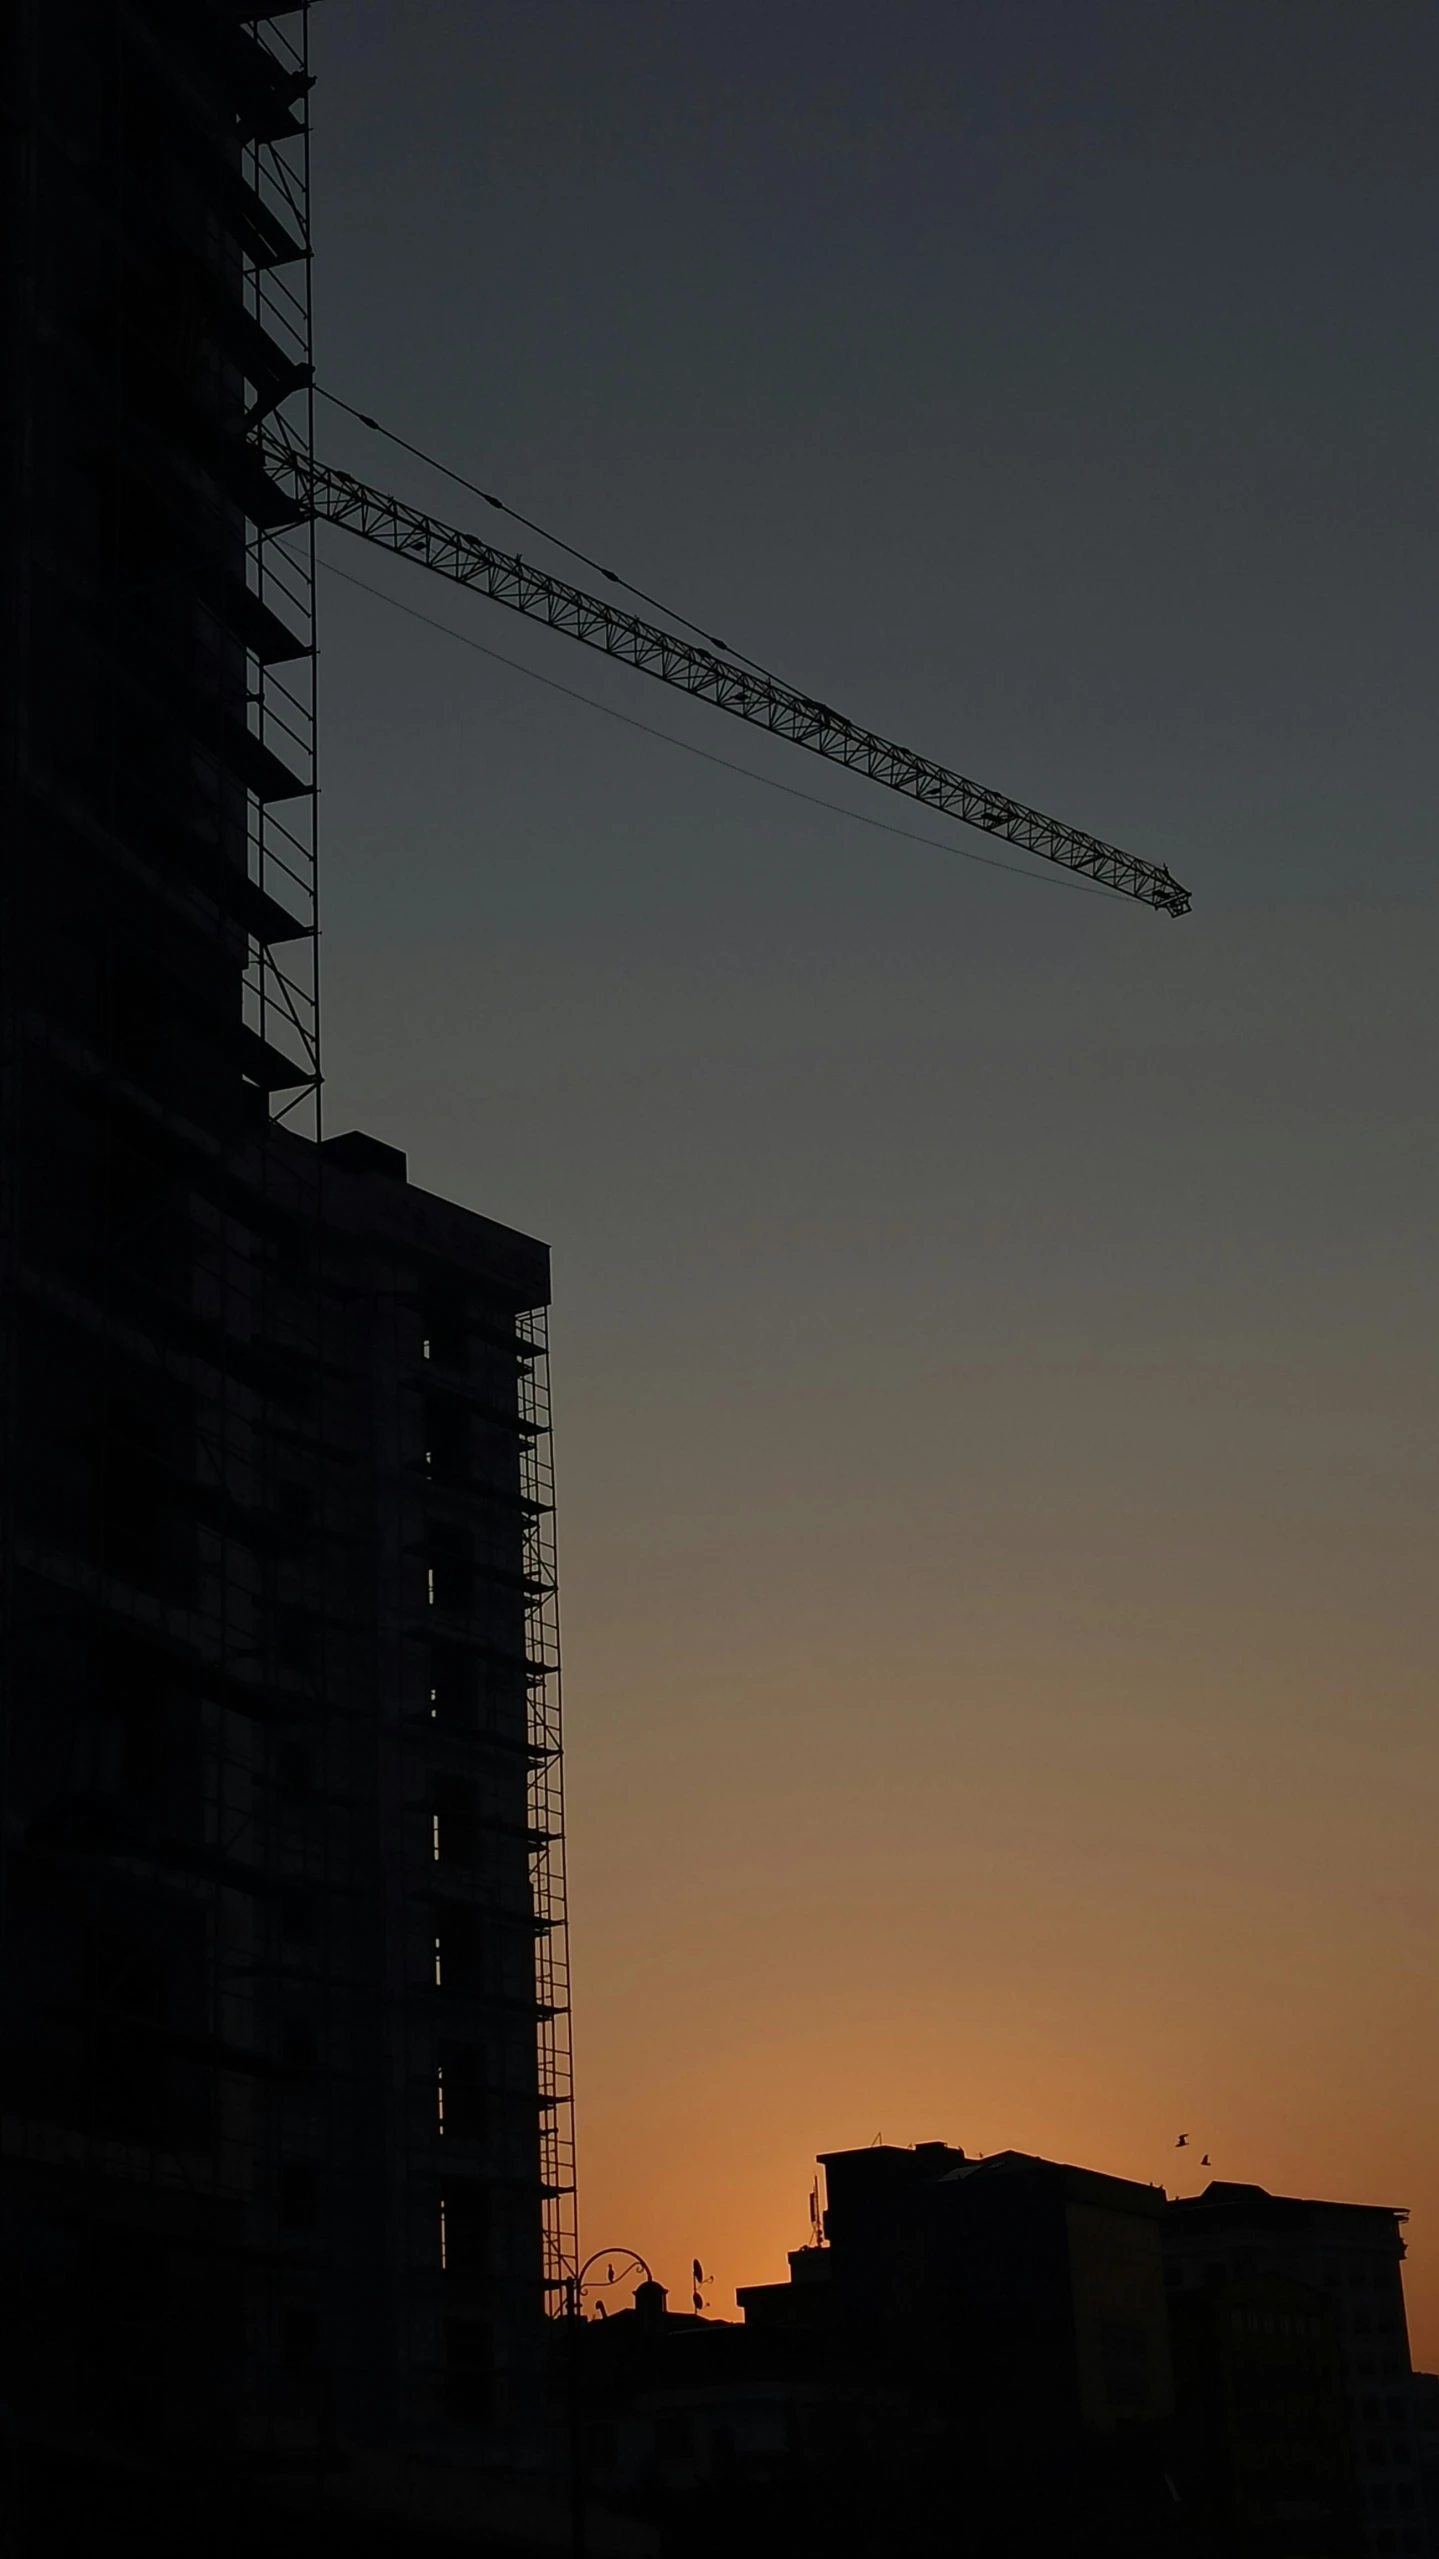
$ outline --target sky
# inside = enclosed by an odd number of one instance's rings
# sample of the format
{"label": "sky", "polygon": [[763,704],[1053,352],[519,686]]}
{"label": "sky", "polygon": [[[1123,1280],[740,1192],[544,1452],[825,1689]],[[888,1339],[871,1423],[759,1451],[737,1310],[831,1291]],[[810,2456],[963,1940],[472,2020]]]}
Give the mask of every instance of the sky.
{"label": "sky", "polygon": [[[327,530],[321,624],[327,1118],[407,1148],[412,1178],[551,1242],[583,2244],[640,2250],[682,2299],[698,2254],[717,2316],[804,2241],[814,2154],[883,2137],[1037,2151],[1191,2193],[1213,2175],[1408,2208],[1415,2356],[1439,2364],[1435,1513],[1434,154],[1439,25],[1426,1],[1140,0],[728,0],[354,0],[315,11],[315,284],[320,382],[858,721],[1174,870],[1195,900],[1183,922],[1091,890]],[[323,405],[325,455],[494,539],[503,519]]]}

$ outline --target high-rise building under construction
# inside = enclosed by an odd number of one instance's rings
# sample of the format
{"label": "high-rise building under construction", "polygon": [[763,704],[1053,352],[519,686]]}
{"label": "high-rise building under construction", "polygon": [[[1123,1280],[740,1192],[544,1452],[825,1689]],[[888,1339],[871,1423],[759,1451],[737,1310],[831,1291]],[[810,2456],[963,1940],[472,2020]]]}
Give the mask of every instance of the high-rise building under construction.
{"label": "high-rise building under construction", "polygon": [[545,2317],[569,2249],[572,2174],[542,1245],[410,1186],[403,1156],[359,1134],[319,1141],[311,531],[264,473],[251,430],[277,412],[303,445],[310,378],[306,12],[219,0],[15,0],[5,44],[3,881],[0,885],[0,1572],[3,1576],[4,2261],[10,2426],[53,2463],[120,2450],[132,2468],[193,2455],[250,2469],[340,2460],[348,2444],[476,2466],[544,2462]]}

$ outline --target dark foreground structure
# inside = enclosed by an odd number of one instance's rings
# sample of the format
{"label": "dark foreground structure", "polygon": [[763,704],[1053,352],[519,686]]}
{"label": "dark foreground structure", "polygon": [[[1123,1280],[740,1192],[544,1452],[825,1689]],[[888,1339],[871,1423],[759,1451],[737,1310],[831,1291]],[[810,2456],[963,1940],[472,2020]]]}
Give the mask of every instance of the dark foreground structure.
{"label": "dark foreground structure", "polygon": [[569,2250],[571,2172],[543,1246],[409,1186],[403,1156],[358,1135],[318,1142],[311,535],[264,476],[248,433],[276,412],[305,440],[309,382],[306,13],[219,0],[21,0],[4,15],[5,379],[0,495],[5,665],[0,861],[0,1667],[5,1725],[3,1952],[5,2415],[14,2479],[69,2484],[122,2464],[148,2546],[160,2546],[147,2478],[225,2482],[208,2511],[273,2481],[372,2475],[400,2504],[419,2472],[538,2474],[559,2457],[544,2387],[548,2309]]}

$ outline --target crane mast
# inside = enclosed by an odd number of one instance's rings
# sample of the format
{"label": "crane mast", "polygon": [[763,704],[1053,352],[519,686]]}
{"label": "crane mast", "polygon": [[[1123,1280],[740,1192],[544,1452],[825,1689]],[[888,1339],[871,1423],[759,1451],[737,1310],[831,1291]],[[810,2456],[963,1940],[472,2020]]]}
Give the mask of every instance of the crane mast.
{"label": "crane mast", "polygon": [[258,442],[267,467],[302,515],[327,521],[658,679],[916,801],[1177,918],[1190,910],[1190,895],[1170,872],[886,740],[777,678],[689,641],[569,585],[538,568],[300,451],[270,430],[262,430]]}

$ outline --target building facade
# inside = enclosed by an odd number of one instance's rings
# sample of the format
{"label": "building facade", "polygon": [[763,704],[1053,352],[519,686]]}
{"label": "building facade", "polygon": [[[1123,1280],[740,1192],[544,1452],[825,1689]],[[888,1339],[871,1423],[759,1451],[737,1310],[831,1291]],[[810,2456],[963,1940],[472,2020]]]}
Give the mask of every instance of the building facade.
{"label": "building facade", "polygon": [[1243,2321],[1243,2338],[1281,2339],[1287,2333],[1264,2324],[1290,2314],[1280,2305],[1251,2298],[1252,2286],[1279,2281],[1304,2290],[1305,2335],[1313,2320],[1332,2354],[1345,2433],[1343,2452],[1358,2494],[1355,2545],[1370,2559],[1394,2559],[1430,2551],[1415,2437],[1415,2401],[1402,2278],[1404,2213],[1396,2209],[1271,2195],[1261,2187],[1214,2181],[1202,2194],[1170,2203],[1164,2220],[1164,2249],[1175,2321],[1193,2323],[1192,2295],[1207,2292],[1226,2305],[1226,2317]]}
{"label": "building facade", "polygon": [[203,0],[17,0],[5,23],[3,609],[8,678],[0,713],[0,1668],[4,1705],[3,1920],[5,2394],[22,2444],[152,2463],[224,2457],[246,2473],[344,2462],[347,2445],[478,2468],[545,2462],[544,2316],[567,2244],[571,2179],[543,1246],[413,1189],[395,1152],[355,1136],[319,1143],[311,540],[258,464],[254,424],[309,435],[306,12]]}

